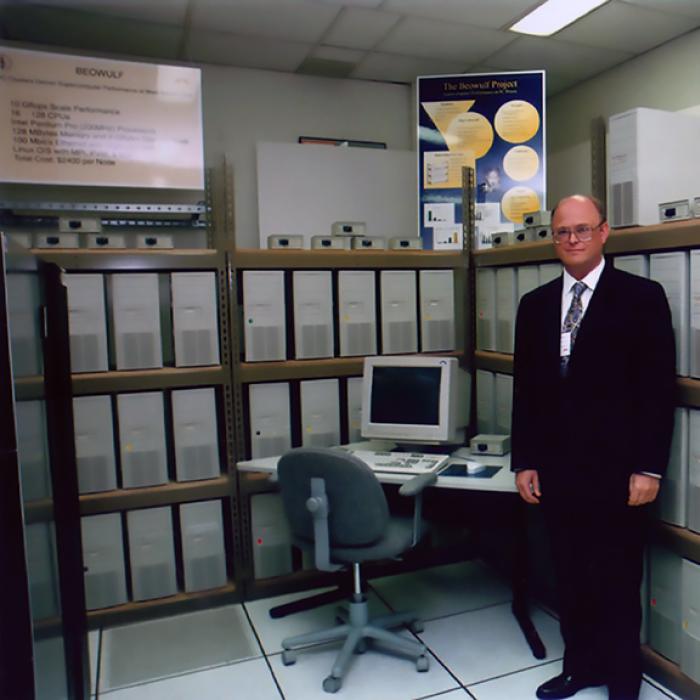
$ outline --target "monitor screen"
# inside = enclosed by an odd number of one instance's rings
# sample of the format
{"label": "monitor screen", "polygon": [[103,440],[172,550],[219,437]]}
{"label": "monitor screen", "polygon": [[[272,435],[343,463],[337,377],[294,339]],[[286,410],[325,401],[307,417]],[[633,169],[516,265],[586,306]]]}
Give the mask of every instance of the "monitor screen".
{"label": "monitor screen", "polygon": [[377,424],[382,423],[420,425],[438,425],[440,417],[440,393],[441,371],[440,367],[420,367],[378,366],[374,368],[370,404],[370,422]]}

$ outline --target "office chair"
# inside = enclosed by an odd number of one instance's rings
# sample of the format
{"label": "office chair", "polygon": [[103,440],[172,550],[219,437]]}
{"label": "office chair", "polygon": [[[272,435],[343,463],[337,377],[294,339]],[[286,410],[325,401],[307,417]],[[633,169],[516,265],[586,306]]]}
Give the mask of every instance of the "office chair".
{"label": "office chair", "polygon": [[391,614],[369,621],[367,600],[362,591],[359,563],[396,557],[414,546],[421,537],[421,491],[438,478],[432,474],[419,475],[402,485],[399,494],[415,497],[414,519],[391,517],[384,492],[376,476],[366,464],[350,454],[339,450],[326,448],[297,448],[283,455],[278,464],[278,478],[284,507],[296,545],[314,551],[316,568],[325,571],[335,571],[352,563],[353,589],[348,615],[340,614],[343,624],[323,630],[287,638],[282,641],[282,661],[286,666],[296,662],[295,647],[343,639],[343,645],[328,677],[323,680],[323,690],[332,694],[339,690],[353,654],[365,652],[367,640],[377,640],[387,647],[415,659],[416,669],[421,672],[430,669],[425,645],[390,631],[392,627],[407,626],[414,632],[422,632],[422,625],[413,613]]}

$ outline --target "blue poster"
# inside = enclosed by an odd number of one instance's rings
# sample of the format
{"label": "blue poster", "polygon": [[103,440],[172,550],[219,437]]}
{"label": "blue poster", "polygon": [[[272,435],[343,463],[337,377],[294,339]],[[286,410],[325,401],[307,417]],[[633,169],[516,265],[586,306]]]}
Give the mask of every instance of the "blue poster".
{"label": "blue poster", "polygon": [[462,167],[474,167],[476,182],[476,220],[477,237],[474,248],[487,247],[491,234],[521,227],[524,213],[545,209],[546,204],[545,117],[545,71],[418,77],[418,142],[419,228],[425,249],[461,249],[462,199]]}

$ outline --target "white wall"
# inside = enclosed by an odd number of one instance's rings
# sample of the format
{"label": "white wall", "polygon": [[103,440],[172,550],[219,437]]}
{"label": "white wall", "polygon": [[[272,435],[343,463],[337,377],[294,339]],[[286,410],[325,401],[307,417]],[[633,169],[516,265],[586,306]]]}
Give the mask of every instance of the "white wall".
{"label": "white wall", "polygon": [[413,109],[410,86],[365,81],[331,79],[258,70],[203,66],[203,99],[205,159],[208,166],[219,166],[224,153],[233,167],[236,232],[237,247],[258,247],[258,209],[256,175],[256,144],[261,141],[270,141],[296,143],[299,136],[315,136],[386,142],[388,149],[410,150],[415,148]]}
{"label": "white wall", "polygon": [[700,111],[700,72],[698,68],[700,53],[700,31],[694,31],[612,69],[554,97],[547,103],[548,175],[548,204],[550,208],[559,198],[575,192],[591,193],[591,130],[594,121],[629,109],[640,106],[676,111]]}

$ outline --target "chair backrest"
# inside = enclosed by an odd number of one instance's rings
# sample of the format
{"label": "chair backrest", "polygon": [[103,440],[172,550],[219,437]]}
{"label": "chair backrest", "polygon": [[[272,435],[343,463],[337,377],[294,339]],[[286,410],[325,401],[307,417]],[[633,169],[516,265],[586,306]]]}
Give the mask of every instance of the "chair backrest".
{"label": "chair backrest", "polygon": [[385,495],[381,485],[372,471],[364,462],[347,453],[327,448],[296,448],[282,456],[278,464],[278,479],[285,511],[294,536],[309,542],[313,541],[313,519],[306,507],[306,502],[311,494],[310,478],[324,478],[326,494],[329,504],[329,533],[330,545],[339,547],[368,546],[380,539],[388,524],[390,515]]}

